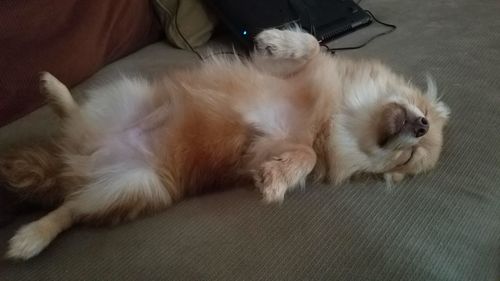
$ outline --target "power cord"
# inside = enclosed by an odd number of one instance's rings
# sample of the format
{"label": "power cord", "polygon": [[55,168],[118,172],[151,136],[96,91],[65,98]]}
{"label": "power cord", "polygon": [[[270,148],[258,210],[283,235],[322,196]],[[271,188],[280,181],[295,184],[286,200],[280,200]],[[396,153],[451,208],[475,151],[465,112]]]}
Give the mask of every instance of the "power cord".
{"label": "power cord", "polygon": [[202,62],[204,59],[192,46],[184,36],[180,30],[179,28],[178,21],[178,15],[179,7],[178,7],[175,14],[175,18],[174,20],[176,29],[181,38],[191,51],[196,54],[196,55]]}
{"label": "power cord", "polygon": [[203,57],[189,42],[184,36],[180,30],[179,27],[177,19],[178,17],[178,13],[179,9],[177,9],[174,22],[175,22],[175,27],[178,33],[183,41],[193,53],[197,56],[200,61],[204,61],[209,58],[218,55],[225,55],[223,54],[232,55],[236,55],[240,57],[244,57],[243,56],[237,52],[233,51],[234,52],[224,51],[210,54],[210,55]]}
{"label": "power cord", "polygon": [[365,42],[359,45],[355,46],[346,47],[332,48],[324,44],[320,45],[325,48],[326,48],[327,51],[332,53],[333,55],[337,51],[350,50],[362,48],[377,38],[388,34],[393,32],[393,31],[397,29],[397,26],[393,24],[386,23],[379,20],[368,10],[363,10],[368,14],[369,14],[372,19],[376,22],[380,24],[385,26],[390,27],[390,29],[381,33],[377,34],[369,39]]}
{"label": "power cord", "polygon": [[[382,25],[390,28],[389,30],[379,33],[369,39],[365,42],[359,45],[355,46],[346,47],[332,48],[323,43],[320,45],[323,47],[329,52],[333,54],[337,51],[352,50],[361,48],[367,45],[371,42],[377,38],[388,34],[392,32],[397,29],[396,25],[380,21],[374,16],[372,12],[368,10],[364,10],[374,21]],[[184,36],[180,30],[177,19],[178,17],[178,9],[175,15],[175,27],[180,36],[184,42],[193,53],[197,56],[200,61],[203,61],[215,55],[232,54],[242,57],[242,55],[236,52],[224,52],[214,53],[206,57],[204,57],[197,51],[192,46]],[[359,4],[362,0],[359,0],[357,3]]]}

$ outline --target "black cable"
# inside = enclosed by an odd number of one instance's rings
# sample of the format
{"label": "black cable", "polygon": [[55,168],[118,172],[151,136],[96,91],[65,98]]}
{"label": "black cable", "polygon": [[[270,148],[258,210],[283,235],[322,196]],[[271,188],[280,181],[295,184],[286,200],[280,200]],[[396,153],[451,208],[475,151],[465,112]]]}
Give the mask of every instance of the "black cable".
{"label": "black cable", "polygon": [[177,31],[184,42],[193,53],[195,53],[198,58],[202,61],[206,60],[206,59],[217,55],[230,54],[234,54],[240,57],[242,57],[244,56],[236,52],[222,52],[214,53],[204,57],[198,52],[195,49],[188,41],[183,35],[179,28],[178,22],[177,21],[178,15],[178,11],[177,9],[175,16],[175,26]]}
{"label": "black cable", "polygon": [[[388,34],[392,32],[397,29],[397,26],[392,24],[386,23],[379,20],[368,10],[363,10],[369,14],[372,19],[376,22],[380,24],[392,28],[388,30],[378,34],[372,37],[365,42],[360,45],[356,46],[346,47],[332,48],[324,44],[320,45],[333,54],[337,51],[350,50],[362,48],[377,38]],[[241,57],[243,56],[239,53],[231,52],[225,52],[215,53],[210,55],[206,57],[201,56],[201,54],[194,49],[188,41],[183,35],[179,28],[178,21],[177,22],[178,14],[178,9],[175,15],[175,26],[177,31],[184,42],[193,53],[195,53],[199,60],[203,61],[208,58],[216,55],[229,54],[235,54]],[[358,3],[362,1],[360,0]]]}
{"label": "black cable", "polygon": [[184,42],[193,53],[195,53],[198,58],[202,61],[204,60],[202,56],[194,49],[188,41],[183,35],[179,28],[178,22],[177,20],[178,16],[179,6],[177,10],[176,9],[175,17],[174,22],[175,20],[175,26],[177,31]]}
{"label": "black cable", "polygon": [[396,30],[397,26],[392,24],[386,23],[379,20],[368,10],[363,10],[367,13],[368,13],[373,20],[378,23],[385,26],[390,27],[390,29],[381,33],[377,34],[369,39],[365,42],[360,45],[356,46],[346,47],[332,48],[326,45],[327,44],[322,44],[322,47],[324,47],[330,52],[333,54],[337,51],[350,50],[362,48],[371,42],[375,39],[384,35],[386,35]]}

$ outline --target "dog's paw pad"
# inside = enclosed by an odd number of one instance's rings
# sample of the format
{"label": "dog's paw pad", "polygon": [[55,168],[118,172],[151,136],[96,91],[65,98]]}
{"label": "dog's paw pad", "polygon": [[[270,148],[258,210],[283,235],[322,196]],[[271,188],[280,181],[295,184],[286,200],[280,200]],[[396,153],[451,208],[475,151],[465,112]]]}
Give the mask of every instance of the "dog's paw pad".
{"label": "dog's paw pad", "polygon": [[285,190],[287,189],[280,187],[269,187],[262,191],[263,200],[264,203],[270,204],[275,203],[281,204],[284,200]]}
{"label": "dog's paw pad", "polygon": [[38,254],[49,244],[50,240],[45,237],[42,232],[38,227],[37,223],[31,223],[26,226],[22,227],[16,234],[9,242],[9,248],[6,257],[12,259],[17,259],[26,260]]}
{"label": "dog's paw pad", "polygon": [[303,58],[316,53],[316,49],[319,50],[319,45],[316,39],[310,34],[296,30],[287,30],[270,29],[260,32],[255,38],[255,42],[256,50],[261,53],[261,54],[278,58]]}
{"label": "dog's paw pad", "polygon": [[45,72],[39,72],[39,77],[40,87],[45,87],[43,88],[50,86],[50,85],[56,78],[48,72],[43,71]]}
{"label": "dog's paw pad", "polygon": [[257,49],[258,50],[267,52],[268,54],[272,54],[277,48],[277,46],[280,42],[279,33],[280,35],[281,31],[276,29],[270,29],[262,32],[258,34],[255,38],[255,45]]}
{"label": "dog's paw pad", "polygon": [[400,182],[404,179],[405,175],[401,173],[395,172],[391,173],[385,173],[384,176],[385,181],[387,186],[390,187],[391,187]]}
{"label": "dog's paw pad", "polygon": [[259,189],[263,197],[263,201],[267,203],[280,203],[284,200],[284,196],[287,188],[286,182],[282,178],[280,168],[280,164],[275,160],[264,163],[258,171],[254,175],[255,186]]}
{"label": "dog's paw pad", "polygon": [[56,78],[53,75],[48,72],[41,72],[39,75],[39,84],[40,90],[41,92],[50,96],[61,91],[65,89],[65,86]]}

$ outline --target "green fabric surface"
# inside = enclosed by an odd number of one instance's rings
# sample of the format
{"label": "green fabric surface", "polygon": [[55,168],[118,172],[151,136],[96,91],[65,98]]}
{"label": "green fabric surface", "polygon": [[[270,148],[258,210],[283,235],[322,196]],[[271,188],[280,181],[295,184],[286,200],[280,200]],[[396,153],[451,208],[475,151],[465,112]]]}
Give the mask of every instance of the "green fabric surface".
{"label": "green fabric surface", "polygon": [[[379,38],[360,50],[342,53],[358,57],[378,57],[422,86],[426,71],[434,76],[444,100],[452,110],[450,122],[445,132],[444,150],[438,167],[430,173],[409,179],[391,189],[376,181],[356,182],[336,187],[312,186],[290,193],[281,206],[268,206],[261,203],[256,192],[240,189],[189,199],[158,215],[110,228],[76,227],[62,234],[39,256],[27,262],[17,263],[0,260],[0,280],[316,280],[449,280],[500,281],[500,0],[470,1],[463,0],[427,1],[364,0],[361,5],[371,10],[379,19],[398,25],[398,29],[392,34]],[[5,251],[7,241],[19,226],[36,218],[39,214],[19,217],[16,221],[0,229],[0,251]],[[336,42],[335,46],[358,44],[382,29],[375,25]]]}

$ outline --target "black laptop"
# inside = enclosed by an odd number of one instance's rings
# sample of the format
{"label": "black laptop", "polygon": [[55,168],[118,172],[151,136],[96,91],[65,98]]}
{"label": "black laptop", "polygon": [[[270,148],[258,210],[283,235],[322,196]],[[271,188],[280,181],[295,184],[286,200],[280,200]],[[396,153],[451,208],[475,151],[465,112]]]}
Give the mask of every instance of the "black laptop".
{"label": "black laptop", "polygon": [[371,17],[361,8],[351,0],[206,0],[208,5],[212,7],[223,23],[243,44],[249,47],[253,45],[253,40],[254,36],[264,29],[273,27],[280,28],[285,27],[291,24],[297,24],[305,30],[311,33],[321,42],[329,41],[371,23]]}

